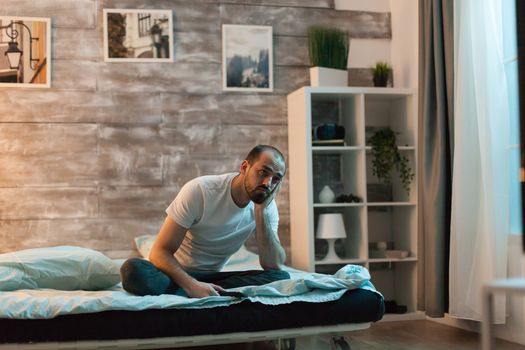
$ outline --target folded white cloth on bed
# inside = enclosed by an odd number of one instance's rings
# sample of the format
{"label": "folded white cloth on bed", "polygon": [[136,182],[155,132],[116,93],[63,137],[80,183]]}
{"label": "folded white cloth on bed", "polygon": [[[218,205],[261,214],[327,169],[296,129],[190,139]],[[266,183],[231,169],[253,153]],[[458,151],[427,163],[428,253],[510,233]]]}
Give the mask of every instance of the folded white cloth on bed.
{"label": "folded white cloth on bed", "polygon": [[252,301],[270,305],[276,305],[290,303],[295,301],[316,302],[323,302],[337,300],[349,289],[361,288],[377,292],[370,281],[370,275],[364,267],[353,265],[347,265],[333,275],[301,272],[297,270],[289,269],[292,279],[273,282],[266,285],[241,287],[230,290],[243,292],[246,296],[242,298],[223,296],[214,296],[198,299],[172,295],[148,296],[140,297],[127,293],[120,287],[115,287],[109,290],[101,291],[62,291],[50,289],[21,290],[9,292],[0,292],[0,318],[31,319],[47,319],[66,314],[91,313],[109,310],[133,310],[183,308],[208,308],[226,306],[248,299]]}

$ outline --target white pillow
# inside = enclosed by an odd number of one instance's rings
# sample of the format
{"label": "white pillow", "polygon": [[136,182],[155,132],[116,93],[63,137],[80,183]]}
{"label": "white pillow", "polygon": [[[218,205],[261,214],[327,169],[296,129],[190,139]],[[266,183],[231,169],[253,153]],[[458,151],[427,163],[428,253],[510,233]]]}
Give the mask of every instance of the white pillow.
{"label": "white pillow", "polygon": [[24,250],[4,254],[0,254],[0,291],[9,291],[21,289],[27,289],[48,288],[60,290],[99,290],[111,287],[120,282],[119,265],[115,262],[98,251],[80,247],[68,246],[57,246],[59,247],[40,248]]}
{"label": "white pillow", "polygon": [[138,251],[142,257],[148,259],[149,257],[150,252],[156,238],[156,235],[143,235],[134,238],[134,241]]}

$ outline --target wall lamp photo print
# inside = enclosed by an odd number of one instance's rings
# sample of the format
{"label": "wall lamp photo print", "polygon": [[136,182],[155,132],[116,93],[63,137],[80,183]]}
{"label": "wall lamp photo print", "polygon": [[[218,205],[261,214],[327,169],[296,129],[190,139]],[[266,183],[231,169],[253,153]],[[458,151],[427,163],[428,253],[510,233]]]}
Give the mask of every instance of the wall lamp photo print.
{"label": "wall lamp photo print", "polygon": [[0,17],[0,86],[50,87],[50,73],[51,69],[50,54],[50,31],[51,24],[49,18],[20,17]]}

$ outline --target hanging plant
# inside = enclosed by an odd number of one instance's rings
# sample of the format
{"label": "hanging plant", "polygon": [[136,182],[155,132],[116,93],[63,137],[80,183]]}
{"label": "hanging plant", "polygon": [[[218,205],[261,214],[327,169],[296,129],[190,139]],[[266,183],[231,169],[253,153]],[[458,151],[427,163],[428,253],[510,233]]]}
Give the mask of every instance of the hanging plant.
{"label": "hanging plant", "polygon": [[403,187],[409,195],[410,189],[410,184],[415,175],[409,164],[409,159],[401,154],[398,149],[396,141],[396,133],[390,128],[384,128],[375,132],[373,136],[368,140],[372,147],[372,153],[373,157],[372,164],[372,174],[377,177],[379,181],[385,184],[391,184],[392,170],[395,168],[399,174]]}

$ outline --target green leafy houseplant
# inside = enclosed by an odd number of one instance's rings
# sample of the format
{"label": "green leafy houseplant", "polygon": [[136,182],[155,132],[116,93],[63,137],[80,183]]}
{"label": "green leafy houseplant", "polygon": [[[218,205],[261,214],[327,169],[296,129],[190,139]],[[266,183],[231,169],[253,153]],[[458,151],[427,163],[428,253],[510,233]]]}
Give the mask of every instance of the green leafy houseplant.
{"label": "green leafy houseplant", "polygon": [[317,26],[313,26],[308,29],[309,55],[312,66],[324,67],[329,68],[345,70],[347,69],[347,65],[349,46],[349,38],[347,33],[335,28],[329,28]]}
{"label": "green leafy houseplant", "polygon": [[391,68],[389,64],[386,62],[380,61],[379,60],[373,68],[373,78],[374,86],[381,87],[386,87]]}
{"label": "green leafy houseplant", "polygon": [[395,132],[390,128],[382,128],[374,133],[374,135],[368,140],[372,147],[372,153],[373,157],[372,164],[372,172],[382,183],[387,184],[391,183],[392,170],[395,168],[399,174],[403,187],[409,195],[410,189],[410,184],[415,175],[410,166],[408,158],[400,153],[397,146]]}

